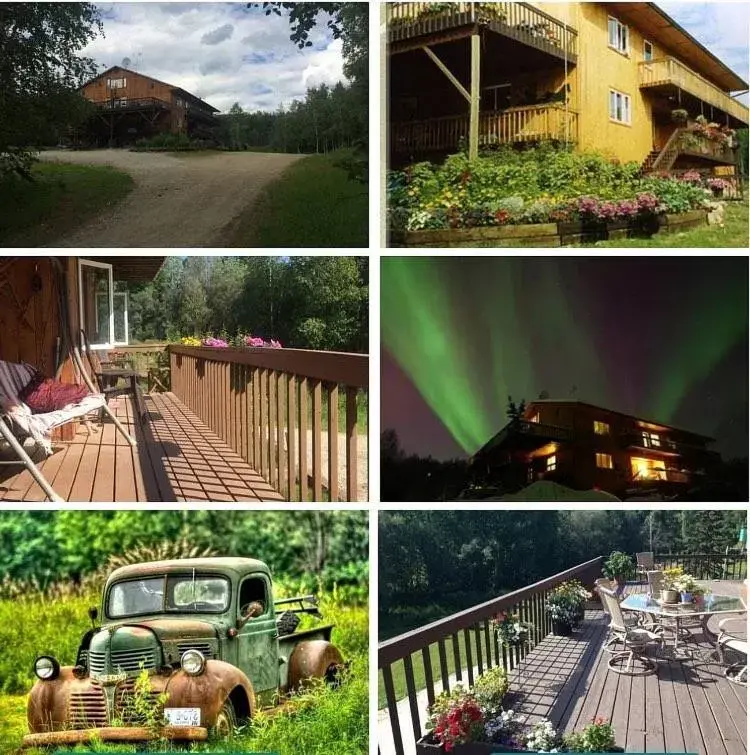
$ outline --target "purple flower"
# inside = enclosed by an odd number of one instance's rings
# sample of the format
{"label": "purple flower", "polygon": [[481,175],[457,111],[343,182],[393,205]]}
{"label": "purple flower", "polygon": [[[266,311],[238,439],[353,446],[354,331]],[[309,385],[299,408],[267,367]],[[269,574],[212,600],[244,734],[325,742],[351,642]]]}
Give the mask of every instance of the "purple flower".
{"label": "purple flower", "polygon": [[212,337],[209,337],[202,339],[202,345],[204,346],[216,348],[228,348],[228,343],[224,340]]}

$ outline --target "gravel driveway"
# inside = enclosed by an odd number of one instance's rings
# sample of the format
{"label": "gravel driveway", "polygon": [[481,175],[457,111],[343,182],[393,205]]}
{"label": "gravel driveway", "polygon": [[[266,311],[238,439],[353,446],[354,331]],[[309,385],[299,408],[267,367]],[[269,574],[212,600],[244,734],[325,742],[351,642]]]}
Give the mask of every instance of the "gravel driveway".
{"label": "gravel driveway", "polygon": [[227,231],[233,220],[251,204],[261,189],[302,156],[298,155],[243,152],[176,156],[165,153],[132,152],[125,150],[63,151],[40,152],[41,160],[94,165],[109,165],[129,173],[135,181],[135,187],[123,201],[101,212],[97,217],[66,237],[47,246],[56,247],[209,247],[226,245]]}

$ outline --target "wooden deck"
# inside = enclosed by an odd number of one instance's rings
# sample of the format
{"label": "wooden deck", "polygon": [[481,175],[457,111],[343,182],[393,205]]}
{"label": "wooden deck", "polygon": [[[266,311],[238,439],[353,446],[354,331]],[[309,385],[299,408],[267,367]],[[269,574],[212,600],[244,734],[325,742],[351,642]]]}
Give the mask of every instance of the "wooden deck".
{"label": "wooden deck", "polygon": [[[96,433],[89,437],[84,426],[80,426],[73,442],[59,445],[59,450],[39,466],[57,493],[70,502],[220,501],[282,501],[282,497],[250,466],[170,392],[145,396],[148,422],[135,422],[130,399],[120,398],[110,404],[139,444],[136,449],[131,448],[111,422],[95,423]],[[23,467],[1,467],[0,472],[0,501],[30,502],[47,500],[39,487]]]}
{"label": "wooden deck", "polygon": [[[583,627],[570,638],[548,636],[536,647],[513,673],[511,687],[504,706],[526,716],[529,723],[547,717],[558,730],[567,732],[581,729],[594,718],[601,716],[614,724],[618,745],[630,752],[689,752],[704,755],[747,755],[747,690],[725,680],[722,668],[711,654],[711,647],[698,630],[694,630],[690,645],[696,652],[691,660],[659,660],[658,673],[645,677],[630,677],[608,672],[608,655],[602,652],[608,621],[601,610],[588,610]],[[379,750],[382,755],[394,752],[387,712],[379,711]],[[408,700],[398,703],[405,753],[415,752],[408,717]],[[738,594],[740,582],[716,582],[710,583],[715,593]],[[420,714],[424,730],[424,712],[427,706],[426,691],[419,695]],[[641,588],[633,584],[628,591],[634,592]],[[708,628],[713,629],[717,620],[712,618]]]}

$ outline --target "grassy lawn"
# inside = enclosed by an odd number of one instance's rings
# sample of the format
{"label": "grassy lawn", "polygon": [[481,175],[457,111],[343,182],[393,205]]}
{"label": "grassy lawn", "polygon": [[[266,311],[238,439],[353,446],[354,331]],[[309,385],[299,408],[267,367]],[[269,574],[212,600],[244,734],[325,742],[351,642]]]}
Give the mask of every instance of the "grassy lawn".
{"label": "grassy lawn", "polygon": [[[391,666],[395,695],[397,700],[405,698],[407,694],[406,681],[403,661],[399,661]],[[418,692],[426,687],[425,674],[422,651],[412,654],[412,660],[415,688]],[[437,690],[442,689],[441,678],[439,648],[438,644],[434,644],[429,647],[433,680]],[[460,632],[459,639],[460,665],[463,670],[462,680],[465,687],[469,686],[466,670],[468,666],[464,635]],[[455,672],[453,642],[449,637],[445,642],[446,659],[449,676],[454,676]],[[382,673],[378,673],[378,710],[386,707],[386,699]],[[469,634],[472,658],[472,666],[477,667],[476,635],[473,631]],[[486,647],[483,631],[481,635],[483,665],[486,669]],[[509,657],[508,669],[516,666],[515,656],[511,665]],[[493,644],[492,649],[494,663],[495,652]]]}
{"label": "grassy lawn", "polygon": [[748,212],[747,200],[726,203],[724,227],[707,226],[676,233],[661,233],[649,239],[628,239],[596,242],[592,244],[582,244],[577,246],[611,248],[638,248],[642,247],[669,248],[720,248],[747,248],[749,243]]}
{"label": "grassy lawn", "polygon": [[226,245],[237,247],[289,248],[300,247],[366,247],[368,243],[369,202],[367,185],[350,180],[346,171],[336,164],[349,157],[350,152],[342,150],[325,155],[311,155],[296,162],[287,169],[279,180],[268,186],[253,205],[240,217]]}
{"label": "grassy lawn", "polygon": [[103,208],[121,200],[133,187],[133,180],[128,174],[110,167],[49,163],[37,163],[32,170],[35,181],[31,182],[14,178],[0,181],[0,245],[5,247],[18,246],[38,246],[53,243],[99,212]]}

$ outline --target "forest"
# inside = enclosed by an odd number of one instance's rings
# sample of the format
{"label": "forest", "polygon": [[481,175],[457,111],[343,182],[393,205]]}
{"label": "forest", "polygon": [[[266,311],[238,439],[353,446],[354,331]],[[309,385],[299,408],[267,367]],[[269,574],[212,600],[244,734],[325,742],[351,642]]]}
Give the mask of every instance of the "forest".
{"label": "forest", "polygon": [[738,547],[740,528],[746,526],[746,511],[520,511],[465,511],[425,510],[421,511],[381,512],[379,516],[379,632],[382,639],[547,577],[598,556],[606,556],[617,549],[631,554],[638,552],[722,554]]}
{"label": "forest", "polygon": [[189,257],[169,256],[155,279],[147,283],[118,284],[118,290],[128,291],[131,342],[175,341],[182,337],[211,335],[228,340],[239,335],[251,335],[280,341],[283,346],[364,353],[368,351],[368,259],[364,257]]}
{"label": "forest", "polygon": [[[305,616],[302,627],[323,623],[334,625],[332,640],[351,664],[339,687],[316,685],[293,696],[288,706],[274,716],[258,714],[251,725],[238,728],[230,741],[213,743],[200,750],[207,752],[275,752],[285,755],[301,752],[324,752],[339,755],[358,755],[367,751],[368,733],[368,525],[366,512],[274,511],[66,511],[0,511],[0,642],[6,651],[0,659],[0,752],[16,751],[26,729],[26,696],[34,680],[33,661],[40,654],[52,654],[64,664],[73,663],[82,636],[90,626],[88,607],[99,605],[105,579],[113,569],[124,564],[180,557],[232,555],[262,559],[272,568],[275,597],[316,593],[323,620]],[[96,751],[135,752],[135,748],[97,744]],[[158,750],[177,751],[168,744]]]}

